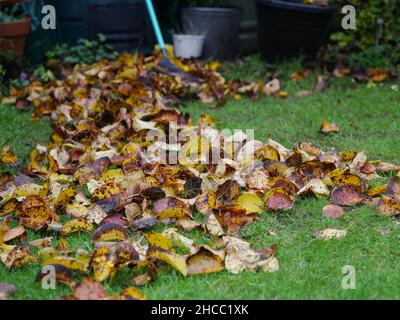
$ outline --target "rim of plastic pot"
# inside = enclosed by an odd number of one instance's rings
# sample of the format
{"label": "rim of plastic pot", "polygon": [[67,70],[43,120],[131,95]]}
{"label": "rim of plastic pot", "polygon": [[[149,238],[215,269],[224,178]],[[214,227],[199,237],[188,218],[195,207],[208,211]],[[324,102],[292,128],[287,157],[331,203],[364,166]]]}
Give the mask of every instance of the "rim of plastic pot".
{"label": "rim of plastic pot", "polygon": [[337,4],[333,4],[326,6],[321,6],[306,4],[299,2],[292,1],[272,0],[256,0],[257,3],[272,7],[290,10],[297,11],[307,12],[312,13],[332,13],[336,11],[339,7]]}
{"label": "rim of plastic pot", "polygon": [[197,6],[193,7],[184,7],[183,10],[189,12],[199,12],[203,13],[222,14],[237,14],[242,12],[242,8],[234,6],[220,6],[212,7],[200,6]]}
{"label": "rim of plastic pot", "polygon": [[173,34],[173,37],[178,37],[184,39],[196,39],[200,40],[205,39],[205,36],[203,35],[199,35],[183,34]]}

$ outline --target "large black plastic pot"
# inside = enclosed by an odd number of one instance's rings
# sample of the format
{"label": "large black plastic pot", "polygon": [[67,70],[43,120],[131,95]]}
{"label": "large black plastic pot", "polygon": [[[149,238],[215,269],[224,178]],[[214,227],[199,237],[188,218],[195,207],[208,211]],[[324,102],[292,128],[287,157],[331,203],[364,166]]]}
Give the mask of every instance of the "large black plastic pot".
{"label": "large black plastic pot", "polygon": [[238,38],[240,29],[241,17],[241,9],[234,7],[189,7],[183,8],[182,15],[182,20],[183,30],[185,34],[204,35],[206,36],[203,51],[203,58],[233,59],[238,50]]}
{"label": "large black plastic pot", "polygon": [[74,45],[78,39],[82,38],[95,39],[98,33],[104,33],[107,37],[107,41],[114,46],[115,49],[119,51],[140,49],[145,50],[152,50],[153,42],[152,36],[153,32],[150,26],[144,0],[46,0],[46,2],[55,6],[57,13],[57,29],[58,41]]}
{"label": "large black plastic pot", "polygon": [[296,1],[268,0],[257,0],[256,4],[257,8],[258,32],[260,49],[262,57],[268,62],[275,62],[281,58],[285,58],[303,53],[309,56],[314,56],[322,45],[328,38],[328,32],[332,17],[338,7],[336,6],[323,6],[307,5]]}

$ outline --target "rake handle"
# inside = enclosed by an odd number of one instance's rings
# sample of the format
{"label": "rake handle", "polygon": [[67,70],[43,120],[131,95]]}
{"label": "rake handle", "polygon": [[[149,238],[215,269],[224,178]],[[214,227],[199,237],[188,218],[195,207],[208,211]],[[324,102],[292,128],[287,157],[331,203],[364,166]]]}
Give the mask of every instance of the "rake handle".
{"label": "rake handle", "polygon": [[162,53],[165,58],[169,57],[168,56],[166,50],[166,48],[162,33],[160,28],[156,13],[155,12],[152,0],[146,0],[146,3],[147,9],[149,13],[153,28],[159,45]]}

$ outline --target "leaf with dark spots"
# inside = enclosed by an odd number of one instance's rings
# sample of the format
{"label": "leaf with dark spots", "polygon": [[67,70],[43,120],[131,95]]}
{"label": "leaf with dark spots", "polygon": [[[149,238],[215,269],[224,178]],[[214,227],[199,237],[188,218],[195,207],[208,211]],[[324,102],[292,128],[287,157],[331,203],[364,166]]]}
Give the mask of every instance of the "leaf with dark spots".
{"label": "leaf with dark spots", "polygon": [[155,201],[153,208],[153,213],[157,215],[158,215],[163,211],[173,208],[181,208],[185,207],[185,203],[180,200],[176,198],[172,197],[166,197]]}
{"label": "leaf with dark spots", "polygon": [[93,253],[91,258],[89,267],[93,271],[93,275],[95,280],[101,282],[109,278],[114,276],[117,271],[117,257],[112,252],[110,247],[104,246],[103,247],[96,249]]}
{"label": "leaf with dark spots", "polygon": [[47,267],[42,269],[37,276],[36,279],[37,282],[41,282],[41,281],[49,276],[55,275],[55,279],[57,283],[60,283],[65,284],[71,287],[75,286],[75,283],[73,275],[72,270],[71,270],[63,265],[57,264],[49,264],[45,266]]}
{"label": "leaf with dark spots", "polygon": [[189,177],[191,178],[187,179],[184,185],[185,198],[190,199],[196,197],[201,191],[202,179],[198,177]]}
{"label": "leaf with dark spots", "polygon": [[166,195],[164,191],[160,188],[156,187],[151,187],[145,190],[144,190],[142,194],[148,199],[153,200],[158,200],[166,197]]}
{"label": "leaf with dark spots", "polygon": [[93,225],[89,223],[84,219],[80,218],[75,219],[68,222],[63,226],[61,230],[61,234],[64,235],[75,233],[81,231],[88,232],[92,231],[93,227]]}
{"label": "leaf with dark spots", "polygon": [[43,262],[43,266],[49,265],[53,265],[58,264],[56,265],[61,265],[71,270],[75,270],[79,271],[86,272],[88,267],[88,261],[82,260],[76,258],[65,256],[57,256],[55,257],[51,257],[47,259]]}
{"label": "leaf with dark spots", "polygon": [[377,205],[378,208],[380,212],[386,216],[393,216],[400,215],[400,200],[398,199],[385,196],[382,196]]}
{"label": "leaf with dark spots", "polygon": [[97,229],[93,235],[93,241],[97,242],[98,241],[122,241],[126,239],[128,235],[127,231],[124,227],[119,224],[112,223],[108,223],[102,225]]}

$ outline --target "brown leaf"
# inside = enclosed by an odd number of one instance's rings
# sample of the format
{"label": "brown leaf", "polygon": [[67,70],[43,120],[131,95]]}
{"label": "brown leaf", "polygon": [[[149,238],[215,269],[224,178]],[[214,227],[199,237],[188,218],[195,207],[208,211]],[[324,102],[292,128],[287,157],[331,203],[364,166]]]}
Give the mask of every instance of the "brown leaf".
{"label": "brown leaf", "polygon": [[81,283],[76,286],[73,291],[73,295],[76,299],[81,300],[101,300],[105,298],[106,296],[105,290],[102,284],[92,279],[86,278],[84,278],[81,282]]}
{"label": "brown leaf", "polygon": [[374,81],[372,82],[378,83],[384,81],[388,77],[388,73],[386,69],[382,68],[374,68],[376,69],[371,69],[367,72],[369,80]]}
{"label": "brown leaf", "polygon": [[276,211],[283,210],[291,209],[293,206],[293,200],[287,195],[280,192],[272,192],[267,199],[266,204],[266,208],[269,209]]}
{"label": "brown leaf", "polygon": [[187,258],[186,262],[188,270],[188,275],[203,274],[217,272],[221,271],[225,268],[222,263],[222,259],[218,256],[207,250],[202,247],[199,252]]}
{"label": "brown leaf", "polygon": [[[55,277],[56,282],[65,284],[71,287],[75,286],[75,283],[72,271],[63,265],[57,264],[48,264],[50,265],[45,265],[49,268],[54,268],[56,279]],[[39,282],[42,281],[45,276],[49,275],[49,272],[43,272],[43,268],[37,276],[35,280]],[[46,269],[49,270],[51,269]]]}
{"label": "brown leaf", "polygon": [[1,283],[0,286],[0,300],[9,300],[11,295],[15,294],[17,292],[17,288],[13,285],[4,283]]}
{"label": "brown leaf", "polygon": [[334,189],[331,195],[331,200],[334,204],[342,206],[354,206],[361,203],[364,199],[364,198],[361,192],[360,188],[350,185],[344,185],[338,187]]}
{"label": "brown leaf", "polygon": [[323,134],[336,133],[340,131],[340,130],[338,126],[336,124],[328,122],[328,120],[324,119],[323,118],[321,125],[320,132],[325,133]]}
{"label": "brown leaf", "polygon": [[323,210],[323,214],[327,217],[332,218],[339,218],[343,216],[344,215],[344,211],[343,208],[337,205],[333,205],[332,204],[324,206]]}

